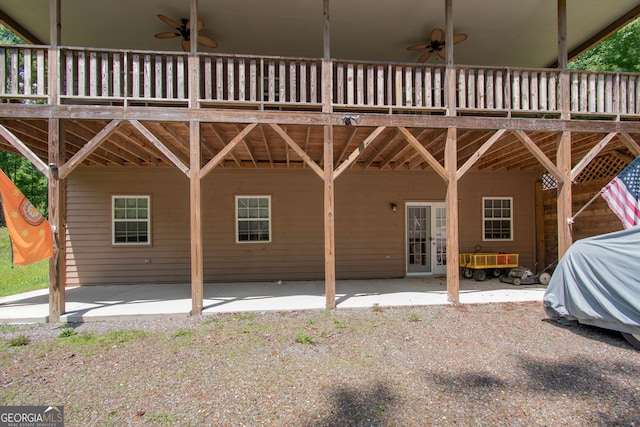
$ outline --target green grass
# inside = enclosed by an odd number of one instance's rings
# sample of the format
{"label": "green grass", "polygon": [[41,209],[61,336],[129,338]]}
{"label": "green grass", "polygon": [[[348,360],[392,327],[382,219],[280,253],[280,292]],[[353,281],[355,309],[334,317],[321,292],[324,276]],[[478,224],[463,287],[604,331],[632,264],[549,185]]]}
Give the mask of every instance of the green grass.
{"label": "green grass", "polygon": [[45,260],[26,266],[13,266],[11,260],[11,247],[8,235],[7,229],[3,227],[0,230],[0,297],[6,296],[39,289],[45,289],[48,285],[49,260]]}
{"label": "green grass", "polygon": [[298,332],[296,336],[295,340],[297,343],[306,344],[315,344],[315,338],[303,332]]}

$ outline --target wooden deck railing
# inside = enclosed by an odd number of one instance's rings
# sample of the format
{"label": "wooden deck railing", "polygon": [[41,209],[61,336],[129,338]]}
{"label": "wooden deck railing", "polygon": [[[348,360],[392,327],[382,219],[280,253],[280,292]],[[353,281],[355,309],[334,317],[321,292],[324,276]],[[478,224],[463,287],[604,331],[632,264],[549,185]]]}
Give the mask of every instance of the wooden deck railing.
{"label": "wooden deck railing", "polygon": [[[187,53],[73,48],[60,48],[59,93],[61,103],[72,103],[165,105],[170,104],[189,105],[188,58]],[[312,109],[322,110],[322,63],[320,59],[203,54],[199,54],[199,106],[246,108]],[[411,64],[332,60],[332,104],[335,110],[363,111],[402,112],[443,112],[446,108],[445,68],[441,65]],[[499,67],[456,66],[456,110],[459,114],[561,116],[560,70],[555,69],[534,69]],[[586,116],[640,118],[640,74],[570,71],[569,108],[571,116]],[[45,103],[49,101],[48,76],[48,46],[14,45],[0,47],[0,102]]]}

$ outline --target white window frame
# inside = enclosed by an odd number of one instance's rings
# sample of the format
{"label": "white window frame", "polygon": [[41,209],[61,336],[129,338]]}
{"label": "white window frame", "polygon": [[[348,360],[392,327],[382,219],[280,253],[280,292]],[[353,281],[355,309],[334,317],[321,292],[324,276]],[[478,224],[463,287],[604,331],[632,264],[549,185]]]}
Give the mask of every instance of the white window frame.
{"label": "white window frame", "polygon": [[[512,197],[500,197],[495,196],[491,197],[482,197],[482,241],[514,241],[514,206]],[[487,238],[486,233],[486,221],[490,221],[493,220],[508,220],[510,225],[509,232],[509,238]],[[485,216],[485,202],[488,200],[495,201],[497,200],[510,202],[510,217],[489,217],[489,218]]]}
{"label": "white window frame", "polygon": [[[151,224],[151,195],[133,195],[119,194],[117,195],[112,195],[111,199],[111,214],[112,236],[112,245],[117,246],[150,246],[151,244],[152,233]],[[147,242],[116,242],[116,222],[145,222],[147,225]],[[145,219],[138,218],[132,219],[127,219],[115,218],[116,199],[125,199],[125,205],[127,200],[132,199],[146,199],[147,203],[147,218]]]}
{"label": "white window frame", "polygon": [[[271,208],[272,204],[270,195],[235,195],[235,237],[236,243],[242,244],[271,243],[272,241],[272,213]],[[268,224],[268,230],[269,236],[268,240],[239,240],[239,224],[243,221],[266,221]],[[240,218],[239,213],[239,199],[267,199],[268,203],[268,218]]]}

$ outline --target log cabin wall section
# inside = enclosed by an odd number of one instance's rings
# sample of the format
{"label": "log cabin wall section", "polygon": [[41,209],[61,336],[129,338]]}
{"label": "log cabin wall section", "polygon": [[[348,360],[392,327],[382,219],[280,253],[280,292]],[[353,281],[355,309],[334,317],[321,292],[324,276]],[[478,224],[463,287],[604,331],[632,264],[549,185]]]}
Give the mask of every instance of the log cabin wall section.
{"label": "log cabin wall section", "polygon": [[[388,277],[405,274],[405,243],[399,214],[387,223],[388,209],[373,219],[360,214],[392,204],[402,207],[411,202],[442,202],[446,203],[447,289],[451,302],[459,302],[458,252],[473,249],[473,243],[482,240],[482,197],[513,198],[516,227],[512,241],[483,243],[487,250],[518,250],[526,262],[536,264],[536,245],[543,245],[535,218],[535,182],[546,170],[559,182],[556,206],[559,256],[571,243],[571,182],[577,172],[599,156],[610,151],[637,156],[640,131],[640,76],[632,73],[579,72],[566,70],[566,2],[558,0],[558,68],[523,68],[455,65],[453,50],[453,0],[444,0],[447,50],[446,65],[339,60],[330,57],[329,0],[323,0],[323,58],[308,58],[198,53],[193,30],[189,53],[82,48],[60,45],[60,0],[50,0],[50,45],[0,46],[0,125],[0,149],[22,153],[50,178],[50,216],[56,228],[57,251],[51,262],[50,289],[50,320],[55,322],[64,311],[64,285],[97,283],[102,274],[89,246],[99,247],[108,230],[96,228],[97,235],[84,234],[83,210],[110,224],[107,195],[124,192],[125,182],[135,182],[136,193],[153,193],[153,256],[175,272],[174,280],[191,282],[193,315],[202,312],[203,281],[251,278],[251,270],[217,269],[222,253],[217,239],[231,238],[218,227],[235,223],[228,201],[230,197],[253,192],[271,195],[274,209],[295,209],[292,193],[307,201],[309,219],[308,236],[304,245],[285,237],[271,256],[300,251],[300,264],[291,268],[291,278],[324,277],[328,308],[335,307],[335,277],[356,277],[368,270],[373,276]],[[358,259],[359,245],[372,246],[372,235],[367,229],[384,230],[373,253]],[[95,251],[120,262],[134,249],[117,251],[110,245]],[[276,258],[265,258],[254,265],[267,278]],[[157,279],[141,266],[132,266],[136,280]],[[198,20],[198,1],[190,0],[190,19]],[[279,214],[274,217],[275,234],[287,225]],[[166,249],[174,245],[180,254],[172,263]],[[237,252],[237,266],[242,265],[241,250],[232,243],[230,253]],[[379,271],[372,269],[380,255],[386,258]],[[370,195],[356,204],[355,191]],[[392,224],[401,231],[396,235],[384,229]],[[289,186],[281,182],[295,177],[300,182]],[[363,236],[360,242],[348,241],[351,235]],[[262,186],[271,180],[278,191]],[[384,247],[395,252],[387,261]],[[89,210],[87,199],[101,208]],[[280,193],[280,185],[291,193]]]}

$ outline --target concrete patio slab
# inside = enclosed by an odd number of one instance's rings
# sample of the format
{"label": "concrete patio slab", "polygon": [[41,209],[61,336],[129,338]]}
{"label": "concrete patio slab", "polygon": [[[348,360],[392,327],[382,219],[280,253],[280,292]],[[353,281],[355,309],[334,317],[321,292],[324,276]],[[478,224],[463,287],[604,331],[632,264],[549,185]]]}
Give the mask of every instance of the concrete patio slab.
{"label": "concrete patio slab", "polygon": [[[190,284],[155,284],[151,285],[118,285],[74,287],[66,289],[66,312],[61,318],[62,322],[81,322],[132,317],[187,316],[191,312]],[[317,310],[325,309],[324,281],[297,281],[293,282],[214,283],[205,283],[203,314],[258,311]],[[340,280],[336,286],[336,308],[364,308],[376,306],[404,306],[449,305],[445,277],[437,277],[369,280]],[[460,303],[465,304],[541,301],[546,288],[541,285],[514,286],[492,279],[482,282],[462,280],[460,286]],[[0,298],[0,323],[37,323],[46,322],[48,318],[48,291],[47,289]]]}

